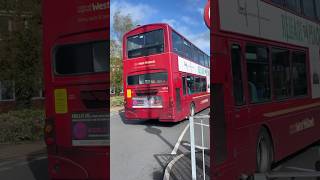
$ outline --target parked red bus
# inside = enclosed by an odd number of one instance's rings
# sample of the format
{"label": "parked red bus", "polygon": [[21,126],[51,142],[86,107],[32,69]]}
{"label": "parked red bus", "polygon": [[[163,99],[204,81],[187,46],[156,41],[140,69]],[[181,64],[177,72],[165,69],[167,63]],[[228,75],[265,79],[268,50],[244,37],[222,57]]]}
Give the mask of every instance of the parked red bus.
{"label": "parked red bus", "polygon": [[211,150],[212,178],[226,180],[244,178],[256,172],[266,172],[270,170],[273,164],[298,151],[320,140],[320,83],[319,79],[320,71],[320,5],[319,1],[293,1],[265,0],[249,1],[217,0],[211,2],[211,13],[210,18],[211,32],[211,89],[213,93],[211,101]]}
{"label": "parked red bus", "polygon": [[109,70],[109,1],[101,0],[53,0],[43,0],[43,51],[45,84],[46,110],[45,133],[45,141],[47,145],[49,173],[51,179],[109,179],[109,100],[108,102]]}
{"label": "parked red bus", "polygon": [[166,122],[175,122],[183,120],[188,116],[209,107],[210,102],[209,85],[210,80],[209,71],[209,56],[207,55],[185,38],[173,29],[167,24],[150,24],[148,25],[140,26],[125,34],[123,40],[123,77],[125,97],[125,116],[127,120],[138,119],[142,120],[155,119]]}

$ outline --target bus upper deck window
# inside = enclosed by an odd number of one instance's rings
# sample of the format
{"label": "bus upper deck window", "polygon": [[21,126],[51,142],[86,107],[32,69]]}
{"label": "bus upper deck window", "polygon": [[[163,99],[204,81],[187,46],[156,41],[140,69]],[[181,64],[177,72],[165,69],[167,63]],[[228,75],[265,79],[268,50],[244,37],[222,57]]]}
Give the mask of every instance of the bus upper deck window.
{"label": "bus upper deck window", "polygon": [[129,37],[127,40],[127,54],[129,58],[133,58],[137,57],[146,56],[154,54],[158,54],[164,52],[164,32],[161,28],[160,30],[156,30],[144,33]]}
{"label": "bus upper deck window", "polygon": [[56,74],[61,75],[66,75],[85,74],[99,72],[104,72],[108,71],[108,60],[109,56],[108,47],[108,43],[104,41],[96,42],[68,45],[64,45],[57,48],[55,52],[55,58],[54,65]]}

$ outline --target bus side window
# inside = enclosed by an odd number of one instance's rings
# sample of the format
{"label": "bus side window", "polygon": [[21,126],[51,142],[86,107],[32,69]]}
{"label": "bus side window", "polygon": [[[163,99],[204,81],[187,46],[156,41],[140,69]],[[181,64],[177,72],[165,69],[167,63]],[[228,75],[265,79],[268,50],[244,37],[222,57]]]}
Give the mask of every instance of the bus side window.
{"label": "bus side window", "polygon": [[183,91],[183,95],[186,95],[187,90],[186,83],[186,77],[182,77]]}
{"label": "bus side window", "polygon": [[192,76],[187,76],[187,84],[188,94],[190,95],[194,94],[195,91],[194,90],[195,87],[194,86],[195,80],[194,82],[194,77]]}
{"label": "bus side window", "polygon": [[231,48],[231,56],[232,66],[233,84],[233,90],[235,105],[237,105],[237,106],[245,104],[245,101],[243,87],[242,69],[241,60],[241,49],[239,45],[234,44]]}
{"label": "bus side window", "polygon": [[269,51],[267,47],[255,45],[250,45],[250,44],[246,46],[246,61],[247,65],[248,89],[249,91],[250,103],[258,103],[271,101],[271,91],[270,74],[269,55]]}

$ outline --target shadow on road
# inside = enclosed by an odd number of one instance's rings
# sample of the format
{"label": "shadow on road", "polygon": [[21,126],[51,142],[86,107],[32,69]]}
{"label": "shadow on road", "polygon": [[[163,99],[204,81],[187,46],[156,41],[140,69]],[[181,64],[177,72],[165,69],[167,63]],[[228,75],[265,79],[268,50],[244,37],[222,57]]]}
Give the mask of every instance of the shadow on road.
{"label": "shadow on road", "polygon": [[[47,157],[46,150],[44,149],[28,154],[27,157],[28,165],[30,169],[31,170],[35,180],[47,180],[49,179],[48,170],[48,161],[46,157]],[[37,158],[42,157],[44,158],[39,159]]]}
{"label": "shadow on road", "polygon": [[165,172],[166,167],[173,159],[176,155],[166,154],[154,154],[154,157],[158,163],[161,167],[162,170],[156,171],[153,172],[153,180],[163,180],[164,170]]}

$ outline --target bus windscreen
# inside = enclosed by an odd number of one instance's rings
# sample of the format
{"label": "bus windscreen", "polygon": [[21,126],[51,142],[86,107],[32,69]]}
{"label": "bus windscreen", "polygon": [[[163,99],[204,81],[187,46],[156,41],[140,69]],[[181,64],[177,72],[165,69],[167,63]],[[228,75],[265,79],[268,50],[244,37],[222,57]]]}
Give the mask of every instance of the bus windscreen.
{"label": "bus windscreen", "polygon": [[57,75],[68,75],[87,74],[101,72],[107,72],[108,70],[107,59],[109,59],[108,42],[104,41],[100,41],[98,42],[94,42],[78,44],[67,45],[63,45],[58,47],[55,52],[55,71]]}
{"label": "bus windscreen", "polygon": [[138,57],[151,55],[155,54],[159,54],[164,52],[164,32],[161,28],[161,30],[157,30],[139,34],[134,36],[129,37],[127,40],[127,52],[128,58],[134,58]]}
{"label": "bus windscreen", "polygon": [[145,74],[138,75],[128,76],[128,85],[135,85],[152,84],[157,84],[166,83],[168,78],[168,74],[163,72],[159,73],[155,73]]}

